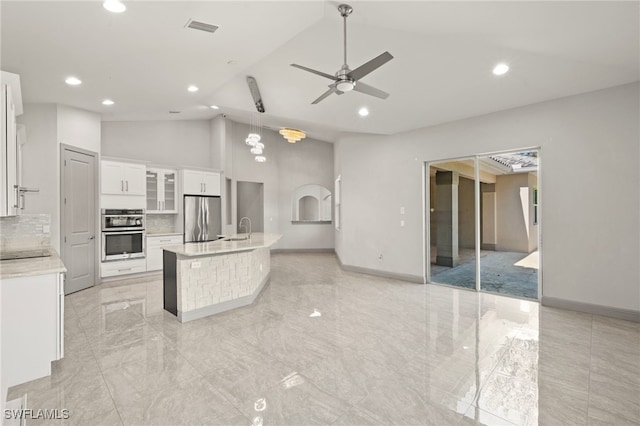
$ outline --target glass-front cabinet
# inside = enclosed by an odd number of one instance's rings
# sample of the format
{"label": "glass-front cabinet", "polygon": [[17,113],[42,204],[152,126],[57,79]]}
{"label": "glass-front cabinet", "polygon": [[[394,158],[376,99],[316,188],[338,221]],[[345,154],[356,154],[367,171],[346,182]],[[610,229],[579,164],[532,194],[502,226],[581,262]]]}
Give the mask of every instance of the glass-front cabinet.
{"label": "glass-front cabinet", "polygon": [[146,173],[147,195],[147,214],[160,213],[177,213],[177,199],[176,188],[177,170],[148,168]]}

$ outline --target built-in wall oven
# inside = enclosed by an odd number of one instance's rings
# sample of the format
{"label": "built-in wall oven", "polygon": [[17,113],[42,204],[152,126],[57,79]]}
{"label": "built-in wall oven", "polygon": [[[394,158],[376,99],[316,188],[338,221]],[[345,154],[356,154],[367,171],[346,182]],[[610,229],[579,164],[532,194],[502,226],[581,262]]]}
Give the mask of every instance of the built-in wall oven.
{"label": "built-in wall oven", "polygon": [[102,261],[122,260],[145,257],[145,241],[144,210],[140,209],[102,209]]}

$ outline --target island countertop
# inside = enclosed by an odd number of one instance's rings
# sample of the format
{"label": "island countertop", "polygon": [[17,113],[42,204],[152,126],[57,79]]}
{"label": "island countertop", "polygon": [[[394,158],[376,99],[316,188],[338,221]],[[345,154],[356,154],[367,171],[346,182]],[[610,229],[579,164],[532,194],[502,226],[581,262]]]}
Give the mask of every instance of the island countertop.
{"label": "island countertop", "polygon": [[223,239],[208,242],[198,243],[189,243],[178,245],[173,245],[161,247],[166,251],[172,252],[179,256],[190,257],[194,257],[221,254],[235,252],[251,250],[264,247],[269,247],[277,242],[282,236],[281,234],[267,233],[251,233],[251,239],[233,240],[237,238],[244,238],[246,234],[233,235]]}

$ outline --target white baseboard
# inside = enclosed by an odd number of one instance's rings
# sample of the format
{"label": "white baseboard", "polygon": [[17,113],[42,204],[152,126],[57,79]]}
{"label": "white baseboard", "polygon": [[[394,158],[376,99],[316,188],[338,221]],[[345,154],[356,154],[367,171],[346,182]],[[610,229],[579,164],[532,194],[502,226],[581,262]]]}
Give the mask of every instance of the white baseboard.
{"label": "white baseboard", "polygon": [[546,296],[542,296],[541,304],[545,306],[576,311],[631,321],[636,322],[640,322],[640,311],[636,311],[586,303],[573,301],[564,299]]}

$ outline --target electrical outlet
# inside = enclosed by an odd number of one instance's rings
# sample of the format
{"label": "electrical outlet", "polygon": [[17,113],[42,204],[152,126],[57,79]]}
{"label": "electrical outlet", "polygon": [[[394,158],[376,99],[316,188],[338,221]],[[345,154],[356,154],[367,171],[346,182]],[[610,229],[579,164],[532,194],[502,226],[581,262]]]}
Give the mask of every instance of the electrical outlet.
{"label": "electrical outlet", "polygon": [[405,222],[406,221],[402,220],[400,222],[400,227],[404,227],[405,226]]}
{"label": "electrical outlet", "polygon": [[201,262],[199,261],[193,261],[195,262],[191,262],[191,269],[197,269],[201,268]]}
{"label": "electrical outlet", "polygon": [[405,214],[405,209],[404,207],[400,207],[400,214],[403,215]]}
{"label": "electrical outlet", "polygon": [[378,257],[378,258],[381,262],[383,259],[383,255],[381,252]]}
{"label": "electrical outlet", "polygon": [[50,232],[50,225],[43,225],[42,228],[42,232],[45,234],[49,234]]}

